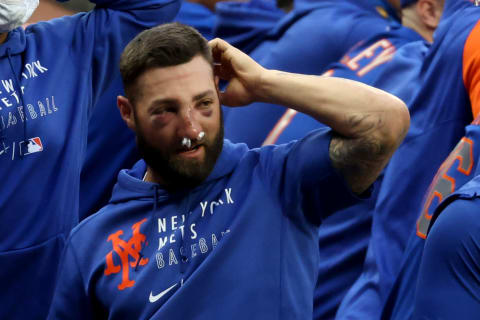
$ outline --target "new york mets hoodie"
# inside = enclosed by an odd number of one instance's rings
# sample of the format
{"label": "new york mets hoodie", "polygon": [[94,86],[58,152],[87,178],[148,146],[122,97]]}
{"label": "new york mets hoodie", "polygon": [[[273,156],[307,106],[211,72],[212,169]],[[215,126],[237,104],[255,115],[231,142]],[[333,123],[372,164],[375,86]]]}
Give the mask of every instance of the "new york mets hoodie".
{"label": "new york mets hoodie", "polygon": [[358,202],[331,165],[328,151],[331,135],[328,129],[319,129],[298,142],[249,150],[244,144],[233,144],[225,140],[223,150],[212,172],[205,182],[194,189],[170,193],[157,184],[142,181],[147,167],[142,159],[131,169],[120,172],[110,203],[96,214],[88,218],[73,230],[66,246],[49,319],[87,319],[91,318],[132,319],[311,319],[318,255],[317,228],[323,218],[338,210]]}

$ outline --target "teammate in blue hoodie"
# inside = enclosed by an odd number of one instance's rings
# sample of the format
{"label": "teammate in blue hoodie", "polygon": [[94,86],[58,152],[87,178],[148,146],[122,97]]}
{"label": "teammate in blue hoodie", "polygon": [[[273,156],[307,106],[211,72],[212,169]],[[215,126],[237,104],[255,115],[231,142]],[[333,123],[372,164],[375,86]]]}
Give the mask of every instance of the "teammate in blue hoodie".
{"label": "teammate in blue hoodie", "polygon": [[[167,24],[142,33],[129,44],[122,55],[121,66],[126,96],[118,98],[119,109],[128,127],[134,130],[143,159],[130,170],[122,170],[110,203],[96,214],[88,218],[72,231],[65,250],[49,319],[82,319],[107,317],[113,319],[307,319],[312,317],[313,291],[318,260],[317,227],[326,216],[358,201],[351,193],[363,194],[376,178],[407,131],[409,121],[407,109],[399,99],[382,91],[350,80],[292,74],[264,69],[249,57],[220,39],[211,40],[210,45],[192,28],[177,24]],[[250,150],[245,144],[234,144],[224,139],[220,103],[232,106],[248,104],[255,100],[294,106],[333,128],[313,132],[299,142]],[[218,92],[218,77],[230,82],[225,92]]]}
{"label": "teammate in blue hoodie", "polygon": [[88,13],[84,13],[32,25],[25,30],[19,26],[26,21],[39,3],[34,0],[20,0],[0,2],[0,160],[4,163],[1,167],[0,206],[1,217],[0,228],[0,282],[3,288],[0,298],[0,319],[45,319],[53,292],[55,275],[65,239],[78,221],[80,171],[86,143],[88,118],[99,96],[103,93],[114,78],[119,76],[116,63],[124,46],[141,30],[172,19],[178,10],[178,0],[110,0],[94,1],[98,8]]}
{"label": "teammate in blue hoodie", "polygon": [[[392,228],[398,230],[394,234],[401,249],[406,246],[403,258],[394,260],[382,258],[383,270],[387,262],[399,270],[398,276],[393,279],[394,273],[390,273],[390,281],[395,281],[388,295],[383,312],[383,319],[412,320],[416,285],[420,279],[418,274],[428,230],[430,229],[433,214],[445,199],[472,177],[472,171],[464,167],[465,162],[475,163],[477,159],[473,152],[475,146],[461,141],[454,150],[455,144],[465,132],[464,128],[480,112],[480,50],[478,46],[480,39],[480,11],[469,1],[446,0],[442,20],[436,32],[433,45],[423,68],[425,75],[425,81],[422,89],[415,98],[412,119],[412,137],[407,136],[405,143],[408,148],[398,150],[398,159],[394,156],[392,161],[398,173],[391,173],[392,179],[390,185],[396,192],[385,198],[381,214],[386,214],[381,222],[382,234],[392,234]],[[416,191],[412,193],[412,184],[401,183],[405,171],[414,178]],[[469,137],[478,125],[478,121],[467,128],[467,138],[472,141],[478,140]],[[392,246],[383,248],[384,254],[376,253],[378,257],[386,257],[392,253]],[[423,122],[415,122],[416,114],[426,114]],[[411,156],[420,149],[426,150],[415,157]],[[428,166],[417,166],[427,160]],[[439,168],[435,176],[434,168]],[[440,161],[446,159],[441,166]],[[431,145],[432,149],[425,147]]]}

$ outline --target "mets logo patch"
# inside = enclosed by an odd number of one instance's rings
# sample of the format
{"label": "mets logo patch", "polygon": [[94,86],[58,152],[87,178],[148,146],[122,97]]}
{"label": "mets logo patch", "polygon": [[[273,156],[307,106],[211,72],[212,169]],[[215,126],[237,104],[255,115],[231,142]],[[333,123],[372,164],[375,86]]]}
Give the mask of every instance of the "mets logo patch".
{"label": "mets logo patch", "polygon": [[[124,240],[119,237],[124,234],[123,230],[119,230],[109,235],[107,240],[112,242],[113,249],[106,256],[106,267],[104,273],[107,276],[120,273],[121,272],[122,279],[121,283],[117,286],[118,290],[123,290],[126,288],[134,286],[135,282],[134,280],[130,280],[129,276],[130,268],[134,269],[138,266],[143,266],[147,264],[149,259],[140,256],[140,252],[142,248],[142,244],[146,242],[146,236],[140,232],[140,226],[148,219],[144,218],[144,219],[136,223],[131,227],[132,231],[132,236],[129,240]],[[115,264],[114,259],[114,253],[119,259],[121,264]]]}

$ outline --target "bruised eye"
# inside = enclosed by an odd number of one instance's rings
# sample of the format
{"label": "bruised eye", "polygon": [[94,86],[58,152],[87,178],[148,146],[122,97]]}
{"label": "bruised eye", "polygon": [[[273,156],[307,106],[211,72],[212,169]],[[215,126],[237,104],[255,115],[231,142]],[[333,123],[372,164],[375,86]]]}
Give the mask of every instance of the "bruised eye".
{"label": "bruised eye", "polygon": [[205,100],[200,101],[199,106],[202,108],[208,108],[213,104],[213,100],[209,99]]}

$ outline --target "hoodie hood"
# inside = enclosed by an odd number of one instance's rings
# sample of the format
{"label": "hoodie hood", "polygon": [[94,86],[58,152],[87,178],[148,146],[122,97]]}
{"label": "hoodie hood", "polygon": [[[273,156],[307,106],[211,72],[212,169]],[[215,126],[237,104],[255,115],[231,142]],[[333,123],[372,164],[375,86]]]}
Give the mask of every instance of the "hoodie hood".
{"label": "hoodie hood", "polygon": [[214,36],[219,37],[248,53],[260,43],[269,33],[275,26],[280,19],[285,16],[285,12],[277,8],[274,1],[260,0],[254,0],[247,2],[221,2],[217,3],[216,8],[217,22],[214,28]]}
{"label": "hoodie hood", "polygon": [[[147,166],[143,159],[135,164],[132,169],[122,169],[118,175],[118,181],[114,187],[110,203],[117,203],[126,202],[132,200],[149,199],[153,198],[155,189],[158,189],[158,196],[159,200],[164,199],[169,197],[170,193],[157,184],[149,182],[143,181]],[[231,173],[235,168],[242,157],[249,150],[245,144],[234,144],[227,140],[224,140],[223,149],[211,173],[207,178],[198,188],[205,184],[223,177]]]}
{"label": "hoodie hood", "polygon": [[5,43],[0,44],[0,58],[7,56],[7,50],[9,50],[11,55],[15,55],[21,53],[25,50],[26,46],[26,40],[24,28],[20,27],[9,32]]}

